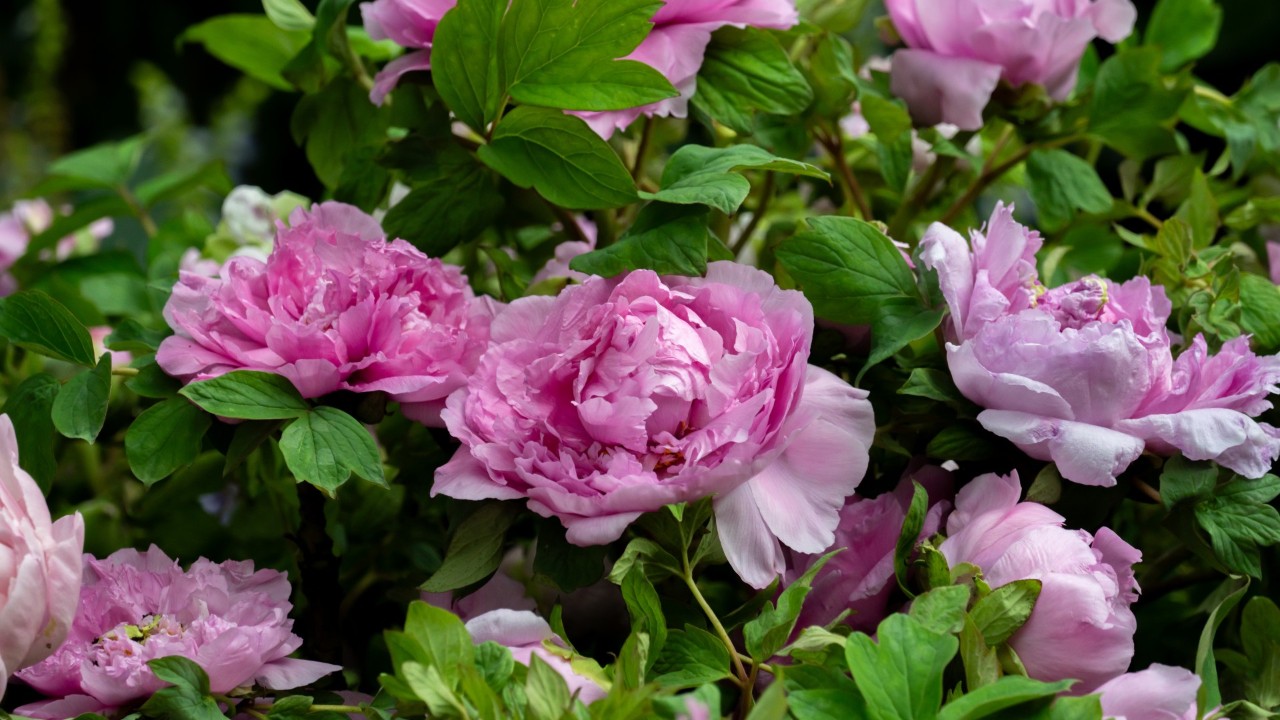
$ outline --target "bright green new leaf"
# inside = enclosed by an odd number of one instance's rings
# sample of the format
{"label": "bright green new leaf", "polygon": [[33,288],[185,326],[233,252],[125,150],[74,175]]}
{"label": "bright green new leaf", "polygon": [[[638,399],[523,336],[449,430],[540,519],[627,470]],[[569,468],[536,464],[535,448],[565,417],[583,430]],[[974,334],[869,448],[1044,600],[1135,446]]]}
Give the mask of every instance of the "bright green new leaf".
{"label": "bright green new leaf", "polygon": [[1003,677],[995,683],[978,688],[948,703],[938,715],[938,720],[979,720],[1016,707],[1023,704],[1046,699],[1068,689],[1075,681],[1068,680],[1051,683],[1043,682],[1022,676],[1012,675]]}
{"label": "bright green new leaf", "polygon": [[263,0],[263,7],[267,16],[277,27],[287,31],[309,31],[314,27],[316,19],[308,9],[298,0]]}
{"label": "bright green new leaf", "polygon": [[641,192],[640,197],[668,203],[687,205],[700,204],[715,208],[727,214],[736,212],[750,192],[750,183],[740,172],[747,169],[780,172],[829,180],[827,173],[810,164],[778,157],[756,146],[741,144],[721,149],[688,144],[673,154],[664,170],[661,183],[663,188],[655,193]]}
{"label": "bright green new leaf", "polygon": [[1253,337],[1253,342],[1259,353],[1273,353],[1280,349],[1280,288],[1268,279],[1252,274],[1240,274],[1240,306],[1241,312],[1240,323]]}
{"label": "bright green new leaf", "polygon": [[453,677],[456,666],[473,663],[476,649],[461,620],[450,612],[421,601],[415,601],[410,604],[405,623],[404,635],[413,645],[413,656],[426,666],[439,668],[445,677]]}
{"label": "bright green new leaf", "polygon": [[753,117],[756,112],[783,115],[795,115],[804,111],[814,99],[814,93],[804,76],[792,63],[785,49],[767,30],[749,27],[742,29],[728,27],[717,31],[707,49],[697,78],[697,91],[691,101],[694,107],[738,133],[749,134],[753,131]]}
{"label": "bright green new leaf", "polygon": [[646,671],[650,669],[664,646],[668,634],[666,620],[662,608],[661,601],[652,583],[642,569],[633,569],[624,579],[621,588],[623,597],[631,619],[631,631],[645,633],[650,637],[649,655]]}
{"label": "bright green new leaf", "polygon": [[482,135],[490,123],[499,116],[503,90],[499,70],[499,32],[508,4],[507,0],[459,0],[455,8],[446,13],[436,28],[431,49],[432,79],[441,97],[458,118]]}
{"label": "bright green new leaf", "polygon": [[966,585],[950,585],[933,589],[914,598],[910,608],[910,615],[919,621],[927,628],[936,632],[952,634],[960,633],[965,623],[965,613],[970,596],[970,588]]}
{"label": "bright green new leaf", "polygon": [[261,420],[298,418],[309,412],[310,407],[287,378],[274,373],[245,370],[238,370],[211,379],[188,384],[179,393],[213,415],[238,419]]}
{"label": "bright green new leaf", "polygon": [[1214,641],[1218,628],[1246,593],[1250,583],[1249,578],[1234,576],[1225,581],[1205,603],[1216,602],[1206,621],[1199,638],[1194,669],[1202,681],[1197,694],[1197,715],[1202,717],[1211,709],[1221,705],[1222,699],[1218,681],[1217,663],[1214,654]]}
{"label": "bright green new leaf", "polygon": [[427,592],[444,592],[458,589],[483,580],[496,570],[501,560],[505,533],[517,517],[518,509],[513,503],[491,502],[482,506],[459,524],[451,539],[441,567],[420,587]]}
{"label": "bright green new leaf", "polygon": [[483,162],[521,187],[534,188],[550,202],[569,209],[605,209],[629,204],[637,198],[633,179],[612,148],[580,119],[552,109],[518,106],[504,117],[490,143],[480,147],[478,154]]}
{"label": "bright green new leaf", "polygon": [[1122,50],[1102,64],[1097,74],[1093,99],[1090,109],[1089,131],[1121,152],[1136,159],[1176,152],[1177,146],[1171,127],[1182,104],[1190,90],[1189,82],[1181,78],[1167,84],[1159,69],[1161,58],[1159,48],[1144,47]]}
{"label": "bright green new leaf", "polygon": [[811,589],[813,579],[821,569],[840,550],[836,550],[821,557],[799,578],[787,586],[778,597],[776,605],[767,602],[758,617],[743,625],[743,636],[748,653],[752,658],[763,661],[774,656],[786,643],[794,629],[805,600]]}
{"label": "bright green new leaf", "polygon": [[202,440],[212,421],[212,417],[185,398],[173,397],[150,407],[137,417],[127,431],[125,437],[125,453],[133,472],[145,485],[151,485],[192,462],[199,454]]}
{"label": "bright green new leaf", "polygon": [[125,185],[133,173],[145,142],[145,136],[139,135],[116,142],[105,142],[61,157],[51,163],[46,172],[58,185],[58,191],[97,188],[113,189]]}
{"label": "bright green new leaf", "polygon": [[77,438],[93,443],[105,422],[110,391],[112,362],[110,354],[104,353],[95,368],[83,370],[68,381],[59,392],[52,406],[52,420],[58,431],[66,437]]}
{"label": "bright green new leaf", "polygon": [[302,30],[284,30],[265,15],[243,14],[232,14],[214,17],[188,29],[179,38],[179,42],[196,42],[202,44],[208,52],[224,62],[273,87],[282,90],[293,90],[293,86],[280,74],[287,64],[308,42],[310,34]]}
{"label": "bright green new leaf", "polygon": [[913,490],[911,500],[895,546],[893,565],[896,578],[899,586],[909,597],[913,595],[908,588],[909,579],[908,572],[910,559],[918,543],[928,509],[928,494],[922,485],[912,480]]}
{"label": "bright green new leaf", "polygon": [[942,678],[944,670],[957,651],[958,642],[955,636],[931,631],[916,619],[904,614],[892,614],[877,627],[877,642],[861,632],[850,636],[846,645],[846,662],[867,704],[868,716],[871,720],[931,720],[937,716],[943,694]]}
{"label": "bright green new leaf", "polygon": [[1280,543],[1280,513],[1269,502],[1280,494],[1280,479],[1271,474],[1258,479],[1236,479],[1217,489],[1213,497],[1196,503],[1195,516],[1200,526],[1208,536],[1216,557],[1231,571],[1257,577],[1263,576],[1259,548]]}
{"label": "bright green new leaf", "polygon": [[971,612],[972,617],[987,646],[994,647],[1004,642],[1016,632],[1029,618],[1042,587],[1041,580],[1025,579],[1011,582],[1001,586],[976,602]]}
{"label": "bright green new leaf", "polygon": [[203,669],[193,661],[180,656],[171,656],[148,661],[148,665],[159,679],[172,684],[168,687],[162,688],[146,701],[141,710],[149,717],[170,718],[177,720],[215,720],[225,718],[211,694],[209,680]]}
{"label": "bright green new leaf", "polygon": [[1223,11],[1215,0],[1160,0],[1153,11],[1145,33],[1145,44],[1157,46],[1163,51],[1161,70],[1172,71],[1186,63],[1206,55],[1216,44],[1222,21]]}
{"label": "bright green new leaf", "polygon": [[671,630],[667,635],[663,651],[653,664],[653,671],[657,675],[656,682],[664,687],[680,689],[695,687],[706,683],[716,682],[730,676],[731,658],[726,647],[715,635],[691,625],[686,625],[683,630]]}
{"label": "bright green new leaf", "polygon": [[499,70],[504,90],[520,103],[560,109],[587,111],[619,110],[657,102],[679,94],[661,73],[646,64],[632,60],[619,60],[632,52],[642,42],[652,27],[649,21],[660,4],[653,0],[514,0],[498,33]]}
{"label": "bright green new leaf", "polygon": [[0,334],[16,345],[43,355],[88,367],[95,367],[96,359],[91,338],[87,330],[67,308],[47,294],[36,289],[16,293],[0,300]]}
{"label": "bright green new leaf", "polygon": [[1032,151],[1026,162],[1028,188],[1043,224],[1049,227],[1060,227],[1076,216],[1076,210],[1095,214],[1104,212],[1111,208],[1113,199],[1092,165],[1083,159],[1061,149],[1041,150]]}
{"label": "bright green new leaf", "polygon": [[907,380],[897,392],[899,394],[927,398],[955,406],[961,406],[969,402],[955,386],[949,372],[931,368],[914,368]]}
{"label": "bright green new leaf", "polygon": [[298,482],[307,482],[332,495],[353,473],[365,480],[380,485],[386,484],[377,445],[368,431],[351,415],[332,407],[319,407],[291,422],[282,433],[279,445],[286,464]]}
{"label": "bright green new leaf", "polygon": [[571,694],[563,676],[538,655],[533,653],[530,658],[528,673],[525,686],[525,694],[528,702],[527,709],[527,717],[531,720],[561,720],[569,709],[572,701]]}

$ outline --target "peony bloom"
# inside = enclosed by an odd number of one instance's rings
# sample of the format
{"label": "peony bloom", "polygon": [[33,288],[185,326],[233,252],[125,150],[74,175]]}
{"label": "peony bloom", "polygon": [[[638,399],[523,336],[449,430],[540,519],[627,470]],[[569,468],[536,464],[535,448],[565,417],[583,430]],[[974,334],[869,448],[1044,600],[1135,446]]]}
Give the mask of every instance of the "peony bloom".
{"label": "peony bloom", "polygon": [[1089,43],[1097,36],[1115,44],[1131,33],[1137,14],[1130,0],[1013,0],[1001,3],[984,0],[955,0],[946,4],[921,0],[886,0],[886,7],[906,47],[893,55],[892,91],[906,101],[917,124],[951,123],[966,131],[982,128],[982,111],[1001,79],[1014,87],[1029,83],[1042,85],[1055,100],[1064,100],[1074,88],[1080,59]]}
{"label": "peony bloom", "polygon": [[66,643],[52,657],[17,674],[21,680],[54,699],[18,708],[17,714],[37,718],[73,717],[79,713],[108,711],[147,697],[165,685],[146,665],[148,660],[177,655],[193,660],[208,673],[212,692],[223,693],[255,684],[275,691],[307,685],[341,667],[287,657],[302,644],[289,619],[291,587],[285,574],[270,570],[254,571],[252,562],[215,563],[200,558],[186,571],[154,546],[149,551],[121,550],[102,560],[85,555],[84,583],[79,595],[79,611]]}
{"label": "peony bloom", "polygon": [[84,524],[79,514],[52,521],[45,499],[33,478],[19,467],[17,442],[12,422],[7,415],[0,415],[0,631],[0,698],[4,695],[8,677],[16,671],[45,659],[64,642],[75,616],[76,599],[81,583],[80,558],[83,548]]}
{"label": "peony bloom", "polygon": [[1139,595],[1132,568],[1142,554],[1106,527],[1095,535],[1063,528],[1064,519],[1045,506],[1031,502],[1019,502],[1021,489],[1016,471],[1005,477],[989,474],[978,477],[961,490],[947,524],[947,538],[939,548],[951,566],[969,562],[981,568],[985,579],[993,589],[1019,579],[1039,579],[1043,587],[1029,620],[1008,640],[1033,678],[1050,682],[1069,678],[1080,680],[1074,692],[1088,692],[1125,671],[1133,655],[1136,621],[1130,607]]}
{"label": "peony bloom", "polygon": [[1268,241],[1266,244],[1267,253],[1269,261],[1269,275],[1273,282],[1280,285],[1280,241]]}
{"label": "peony bloom", "polygon": [[532,511],[562,520],[571,543],[585,546],[612,542],[640,515],[667,505],[713,495],[720,537],[729,561],[746,582],[761,588],[785,569],[780,542],[798,552],[818,553],[831,545],[843,500],[853,492],[866,469],[875,422],[866,395],[830,373],[807,364],[813,327],[812,307],[800,292],[780,290],[766,273],[730,262],[710,263],[706,278],[662,277],[645,270],[614,279],[592,278],[553,297],[525,297],[513,303],[493,321],[493,342],[467,386],[450,396],[442,418],[463,445],[451,461],[437,471],[433,492],[465,500],[527,498]]}
{"label": "peony bloom", "polygon": [[641,115],[682,118],[687,116],[688,102],[696,92],[696,79],[713,32],[725,26],[786,29],[795,25],[799,19],[794,0],[667,0],[651,20],[655,26],[643,42],[626,58],[647,64],[662,73],[679,92],[678,96],[640,107],[614,111],[572,113],[581,117],[600,135],[608,139],[615,130],[625,129]]}
{"label": "peony bloom", "polygon": [[[11,294],[18,289],[16,280],[7,272],[25,253],[31,239],[51,226],[54,219],[53,209],[42,199],[17,201],[9,213],[0,213],[0,297]],[[89,225],[85,233],[95,243],[109,235],[114,228],[111,219],[101,219]],[[77,235],[70,235],[59,241],[53,254],[59,260],[68,258],[77,247]]]}
{"label": "peony bloom", "polygon": [[402,75],[409,72],[430,69],[430,51],[436,29],[442,17],[456,5],[456,0],[376,0],[360,4],[365,30],[373,40],[390,40],[412,51],[388,63],[376,76],[369,98],[376,104],[381,105],[387,95],[394,89]]}
{"label": "peony bloom", "polygon": [[921,261],[939,273],[939,283],[951,312],[947,361],[958,389],[985,409],[977,418],[990,431],[1012,441],[1032,457],[1055,462],[1064,477],[1081,484],[1108,486],[1145,449],[1166,455],[1179,451],[1192,460],[1213,460],[1249,478],[1264,475],[1280,453],[1280,431],[1252,418],[1271,406],[1267,398],[1280,380],[1280,356],[1255,357],[1245,337],[1231,340],[1212,358],[1201,336],[1174,361],[1165,324],[1172,307],[1162,288],[1141,277],[1120,284],[1093,276],[1049,290],[1038,283],[1034,257],[1042,242],[1039,235],[1014,222],[1011,207],[998,205],[983,233],[972,233],[972,248],[952,229],[934,223],[922,241]]}
{"label": "peony bloom", "polygon": [[[896,584],[893,564],[897,540],[902,530],[913,492],[913,480],[921,483],[928,493],[930,505],[920,537],[925,538],[939,532],[944,514],[950,509],[951,483],[949,473],[937,467],[925,467],[904,477],[895,490],[870,499],[853,496],[841,511],[834,544],[829,550],[843,548],[817,573],[796,625],[797,628],[828,625],[844,610],[852,611],[845,623],[857,631],[872,632],[888,613],[888,603]],[[792,583],[811,567],[822,554],[795,554],[784,577],[784,584]]]}
{"label": "peony bloom", "polygon": [[310,212],[297,208],[290,217],[290,227],[278,226],[275,248],[265,263],[250,257],[232,257],[215,278],[183,271],[163,314],[176,334],[163,340],[156,361],[168,373],[190,383],[242,368],[274,372],[289,378],[304,397],[312,398],[341,390],[363,393],[381,391],[402,404],[406,415],[423,422],[434,422],[446,395],[467,381],[486,345],[493,308],[489,300],[475,297],[460,269],[427,257],[404,240],[387,241],[376,221],[353,206],[330,202],[314,206]]}
{"label": "peony bloom", "polygon": [[575,216],[574,221],[583,240],[567,240],[558,244],[554,250],[554,254],[533,277],[528,284],[531,288],[543,282],[562,279],[568,281],[583,282],[589,275],[570,269],[570,262],[578,256],[596,250],[598,229],[595,223],[585,217]]}
{"label": "peony bloom", "polygon": [[1104,718],[1108,720],[1197,720],[1197,693],[1202,680],[1193,673],[1183,668],[1154,664],[1146,670],[1121,675],[1107,682],[1095,691],[1100,695]]}
{"label": "peony bloom", "polygon": [[497,609],[479,615],[466,622],[465,627],[477,644],[492,641],[508,648],[517,662],[528,665],[535,655],[564,678],[570,690],[586,705],[606,696],[606,690],[594,680],[576,671],[568,660],[547,648],[545,643],[549,641],[562,646],[561,642],[544,619],[532,612],[524,610]]}

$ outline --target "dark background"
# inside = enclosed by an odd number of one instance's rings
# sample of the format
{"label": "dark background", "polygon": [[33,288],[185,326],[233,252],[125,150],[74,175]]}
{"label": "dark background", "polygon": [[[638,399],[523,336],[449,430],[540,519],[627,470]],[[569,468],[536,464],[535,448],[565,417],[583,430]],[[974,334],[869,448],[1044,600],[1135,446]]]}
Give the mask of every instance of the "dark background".
{"label": "dark background", "polygon": [[[260,0],[216,0],[210,3],[181,0],[0,0],[0,208],[34,184],[49,161],[70,150],[130,135],[142,129],[165,129],[171,162],[201,161],[217,156],[225,160],[234,181],[259,185],[272,192],[290,189],[316,198],[322,190],[289,134],[289,118],[297,96],[268,90],[210,56],[200,47],[175,42],[184,29],[209,17],[234,12],[261,13]],[[1197,75],[1230,95],[1263,64],[1280,59],[1275,33],[1280,29],[1280,2],[1269,0],[1226,0],[1221,40],[1215,50],[1195,67]],[[1156,0],[1137,0],[1142,28]]]}

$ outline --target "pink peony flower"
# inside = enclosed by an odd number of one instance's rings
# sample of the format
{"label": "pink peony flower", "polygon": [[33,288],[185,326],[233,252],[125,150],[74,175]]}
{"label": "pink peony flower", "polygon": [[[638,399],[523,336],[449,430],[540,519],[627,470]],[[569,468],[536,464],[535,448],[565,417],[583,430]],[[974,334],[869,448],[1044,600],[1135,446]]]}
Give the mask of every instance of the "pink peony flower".
{"label": "pink peony flower", "polygon": [[[26,252],[30,239],[50,228],[54,219],[54,211],[43,198],[25,201],[17,201],[9,213],[0,213],[0,298],[18,290],[17,281],[7,272]],[[76,235],[70,235],[59,241],[52,255],[60,261],[69,257],[75,249],[77,241]],[[96,241],[110,235],[114,226],[110,219],[101,219],[88,226],[87,232]]]}
{"label": "pink peony flower", "polygon": [[1120,675],[1102,685],[1095,692],[1100,695],[1104,718],[1111,720],[1197,720],[1197,693],[1202,680],[1193,673],[1183,668],[1154,664],[1145,670]]}
{"label": "pink peony flower", "polygon": [[766,273],[730,262],[710,263],[706,278],[661,277],[645,270],[614,279],[593,278],[564,290],[558,297],[525,297],[513,303],[494,320],[492,344],[467,386],[449,397],[443,417],[450,432],[464,443],[452,460],[437,471],[433,492],[461,499],[528,499],[532,511],[561,519],[573,544],[592,545],[615,541],[637,516],[667,505],[713,495],[722,544],[733,568],[752,586],[763,587],[785,568],[780,543],[800,552],[818,553],[833,543],[839,510],[866,470],[875,421],[865,393],[807,362],[813,327],[812,307],[799,292],[780,290]]}
{"label": "pink peony flower", "polygon": [[1093,276],[1050,290],[1038,283],[1034,257],[1042,242],[1039,235],[1014,222],[1011,208],[999,204],[984,231],[971,234],[972,249],[956,231],[934,223],[922,241],[921,261],[938,272],[941,289],[951,311],[947,360],[957,386],[967,397],[986,408],[977,418],[990,431],[1012,441],[1032,457],[1055,462],[1064,478],[1087,485],[1114,485],[1117,476],[1145,449],[1166,455],[1179,451],[1192,460],[1213,460],[1247,477],[1261,477],[1280,454],[1280,431],[1252,418],[1271,406],[1267,398],[1280,380],[1280,356],[1255,357],[1244,337],[1229,341],[1211,358],[1200,336],[1174,362],[1165,323],[1172,307],[1162,288],[1141,277],[1120,284]]}
{"label": "pink peony flower", "polygon": [[596,681],[576,671],[568,660],[555,653],[546,647],[546,641],[563,646],[546,621],[534,613],[526,610],[495,609],[466,621],[466,628],[476,644],[492,641],[508,648],[517,662],[528,665],[534,656],[545,662],[565,679],[571,693],[575,694],[585,704],[590,704],[608,694]]}
{"label": "pink peony flower", "polygon": [[1130,607],[1139,595],[1132,568],[1142,554],[1106,527],[1095,535],[1063,528],[1064,519],[1045,506],[1031,502],[1019,502],[1021,489],[1016,471],[1005,477],[989,474],[978,477],[961,490],[947,525],[947,538],[939,548],[951,565],[970,562],[983,570],[984,577],[993,589],[1019,579],[1039,579],[1043,587],[1030,618],[1009,640],[1031,677],[1046,681],[1080,679],[1072,692],[1088,692],[1125,671],[1133,655],[1136,621]]}
{"label": "pink peony flower", "polygon": [[892,91],[906,101],[915,120],[922,126],[949,122],[967,131],[982,128],[982,111],[1001,79],[1014,87],[1029,83],[1042,85],[1055,100],[1064,100],[1075,86],[1079,62],[1088,44],[1097,36],[1115,44],[1131,33],[1137,14],[1130,0],[1013,0],[1001,3],[984,0],[958,0],[941,4],[924,0],[886,0],[886,7],[906,47],[893,55]]}
{"label": "pink peony flower", "polygon": [[66,638],[74,618],[81,579],[80,558],[83,548],[84,524],[79,513],[53,522],[43,494],[31,476],[20,468],[17,443],[12,422],[7,415],[0,415],[0,699],[4,695],[9,674],[48,658]]}
{"label": "pink peony flower", "polygon": [[[812,626],[827,626],[844,610],[852,611],[845,622],[855,630],[871,633],[888,614],[888,603],[896,584],[893,563],[897,540],[902,530],[913,489],[912,480],[919,481],[929,494],[930,506],[920,537],[925,539],[939,531],[943,516],[950,508],[951,484],[950,474],[938,467],[925,467],[903,477],[896,489],[872,499],[853,496],[842,509],[832,548],[844,548],[817,573],[796,625],[797,629]],[[822,554],[795,554],[784,577],[784,584],[792,583],[811,567]]]}
{"label": "pink peony flower", "polygon": [[713,32],[725,26],[788,29],[799,20],[794,0],[667,0],[653,17],[654,27],[647,37],[627,58],[647,64],[662,73],[679,92],[678,96],[640,107],[614,111],[572,113],[581,117],[600,135],[608,139],[615,130],[625,129],[641,115],[682,118],[687,116],[688,102],[696,92],[696,79]]}
{"label": "pink peony flower", "polygon": [[570,263],[575,257],[595,250],[598,232],[597,224],[586,218],[581,216],[573,218],[584,240],[567,240],[558,244],[554,250],[554,254],[534,276],[528,285],[532,287],[546,281],[562,278],[577,282],[583,282],[589,275],[570,269]]}
{"label": "pink peony flower", "polygon": [[385,98],[397,85],[401,76],[409,72],[430,69],[430,51],[436,29],[442,17],[456,5],[456,0],[376,0],[360,4],[365,30],[373,40],[390,40],[411,51],[387,64],[375,77],[369,99],[380,106]]}
{"label": "pink peony flower", "polygon": [[131,363],[133,358],[132,353],[125,351],[112,351],[107,349],[105,343],[107,338],[112,334],[113,330],[110,326],[96,326],[88,328],[93,345],[95,355],[100,356],[104,353],[110,354],[113,367],[126,367]]}
{"label": "pink peony flower", "polygon": [[254,571],[252,562],[214,562],[198,559],[187,572],[153,545],[145,554],[131,549],[120,550],[102,561],[85,555],[84,583],[79,595],[79,610],[66,643],[53,656],[17,674],[20,679],[53,699],[18,708],[17,714],[37,718],[75,717],[67,712],[98,712],[118,708],[149,696],[165,685],[146,664],[148,660],[177,655],[194,661],[208,673],[212,692],[220,693],[255,684],[275,691],[307,685],[341,667],[287,657],[302,644],[289,619],[291,587],[285,574],[270,570]]}
{"label": "pink peony flower", "polygon": [[383,392],[402,404],[406,415],[423,422],[435,423],[444,398],[467,380],[486,345],[493,306],[489,299],[475,297],[460,269],[427,257],[402,239],[387,242],[377,222],[353,206],[330,202],[292,213],[289,226],[279,225],[275,247],[265,263],[250,257],[232,257],[215,278],[183,271],[163,313],[176,334],[163,340],[156,361],[168,373],[190,383],[242,368],[274,372],[289,378],[304,397],[313,398],[336,391]]}
{"label": "pink peony flower", "polygon": [[1269,261],[1269,273],[1273,283],[1280,284],[1280,241],[1268,241],[1266,244],[1267,253]]}

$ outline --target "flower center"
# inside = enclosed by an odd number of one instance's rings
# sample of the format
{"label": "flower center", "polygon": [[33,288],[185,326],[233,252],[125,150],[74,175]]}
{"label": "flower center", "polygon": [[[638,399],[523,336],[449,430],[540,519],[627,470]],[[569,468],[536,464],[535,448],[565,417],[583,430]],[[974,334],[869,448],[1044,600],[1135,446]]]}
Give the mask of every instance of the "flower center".
{"label": "flower center", "polygon": [[1107,281],[1095,276],[1089,276],[1078,281],[1045,291],[1039,296],[1036,306],[1051,314],[1059,323],[1062,328],[1079,329],[1088,323],[1100,320],[1109,299]]}

